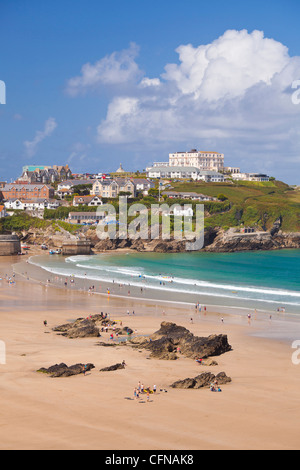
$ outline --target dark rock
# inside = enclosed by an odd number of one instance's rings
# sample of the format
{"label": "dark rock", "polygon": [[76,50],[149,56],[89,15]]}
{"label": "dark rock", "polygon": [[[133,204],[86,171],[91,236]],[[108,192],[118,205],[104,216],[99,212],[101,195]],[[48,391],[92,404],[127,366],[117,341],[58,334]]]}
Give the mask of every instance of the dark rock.
{"label": "dark rock", "polygon": [[[63,335],[69,338],[100,337],[100,328],[105,327],[109,324],[113,326],[117,324],[111,320],[105,318],[100,314],[96,314],[98,315],[93,315],[88,318],[78,318],[76,321],[58,326],[52,330]],[[123,329],[118,329],[119,334],[127,334],[127,330],[133,331],[126,327]]]}
{"label": "dark rock", "polygon": [[218,356],[232,349],[228,342],[227,335],[212,335],[208,337],[199,337],[195,336],[188,330],[185,327],[179,326],[173,323],[163,322],[160,329],[150,337],[148,341],[140,341],[139,346],[151,351],[150,357],[162,359],[177,359],[176,351],[178,353],[194,359],[199,358],[207,358],[213,356]]}
{"label": "dark rock", "polygon": [[175,382],[170,386],[173,388],[192,389],[198,389],[202,388],[209,387],[211,383],[215,382],[219,385],[223,385],[231,382],[232,380],[229,376],[228,378],[224,372],[219,373],[216,376],[210,372],[206,372],[201,374],[194,378],[188,378],[183,380],[179,380]]}
{"label": "dark rock", "polygon": [[107,367],[100,369],[100,372],[111,371],[119,370],[121,369],[125,369],[125,365],[121,363],[120,363]]}
{"label": "dark rock", "polygon": [[96,367],[92,364],[76,364],[69,367],[66,364],[62,363],[61,364],[57,364],[50,367],[48,369],[44,368],[39,369],[37,372],[48,374],[52,377],[69,377],[74,375],[78,375],[84,373],[85,371],[87,372],[95,368]]}

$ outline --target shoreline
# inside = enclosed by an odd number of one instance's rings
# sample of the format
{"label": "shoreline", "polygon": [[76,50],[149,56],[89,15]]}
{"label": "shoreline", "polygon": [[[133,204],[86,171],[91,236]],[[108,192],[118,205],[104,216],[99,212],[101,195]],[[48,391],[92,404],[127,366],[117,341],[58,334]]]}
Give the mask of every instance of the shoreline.
{"label": "shoreline", "polygon": [[295,335],[300,338],[300,317],[296,314],[282,313],[260,309],[254,309],[249,307],[233,306],[229,307],[216,304],[201,302],[202,308],[200,313],[195,307],[195,303],[199,301],[199,296],[194,296],[194,302],[183,300],[182,294],[143,286],[142,291],[140,287],[109,281],[96,281],[94,289],[90,290],[93,285],[92,279],[75,276],[64,276],[52,273],[35,264],[30,262],[31,258],[13,265],[13,271],[26,281],[37,283],[53,289],[59,289],[65,291],[82,293],[88,296],[95,296],[105,300],[114,299],[118,301],[128,301],[133,304],[141,305],[145,303],[154,307],[163,314],[164,310],[170,306],[186,310],[188,318],[207,318],[212,315],[220,321],[225,317],[229,319],[232,324],[246,324],[255,326],[257,330],[255,334],[259,337],[281,341],[291,344],[296,339]]}

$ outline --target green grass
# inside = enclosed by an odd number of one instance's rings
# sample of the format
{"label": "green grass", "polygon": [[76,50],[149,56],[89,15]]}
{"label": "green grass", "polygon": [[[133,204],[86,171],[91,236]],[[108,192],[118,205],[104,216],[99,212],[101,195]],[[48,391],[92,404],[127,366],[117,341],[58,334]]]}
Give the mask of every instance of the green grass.
{"label": "green grass", "polygon": [[287,232],[295,232],[300,231],[300,191],[292,188],[283,182],[276,181],[258,183],[254,182],[220,183],[205,183],[201,182],[189,183],[174,183],[173,188],[177,191],[187,191],[199,193],[215,197],[222,193],[226,196],[231,204],[231,209],[221,214],[210,213],[206,218],[205,223],[206,227],[226,227],[239,226],[242,224],[246,226],[256,226],[261,229],[265,228],[269,230],[278,217],[282,216],[282,229]]}

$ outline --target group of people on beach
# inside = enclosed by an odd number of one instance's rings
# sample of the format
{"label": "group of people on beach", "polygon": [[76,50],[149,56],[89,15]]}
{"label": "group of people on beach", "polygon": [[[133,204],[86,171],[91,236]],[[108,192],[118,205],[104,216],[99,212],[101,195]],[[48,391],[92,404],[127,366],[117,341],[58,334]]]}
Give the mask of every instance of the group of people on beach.
{"label": "group of people on beach", "polygon": [[155,386],[154,384],[152,389],[149,387],[145,388],[144,385],[139,382],[137,387],[134,388],[134,397],[135,399],[139,399],[140,397],[140,395],[145,395],[146,393],[147,398],[147,402],[151,401],[150,400],[150,394],[155,394],[157,390],[156,384]]}

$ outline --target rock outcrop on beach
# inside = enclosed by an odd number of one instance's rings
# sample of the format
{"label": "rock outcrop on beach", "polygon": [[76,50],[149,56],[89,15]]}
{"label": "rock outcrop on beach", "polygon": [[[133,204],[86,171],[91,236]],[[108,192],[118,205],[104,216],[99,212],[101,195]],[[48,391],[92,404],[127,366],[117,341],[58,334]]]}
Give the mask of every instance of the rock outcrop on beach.
{"label": "rock outcrop on beach", "polygon": [[37,372],[47,374],[54,378],[59,377],[68,377],[76,375],[82,374],[91,370],[95,368],[96,367],[92,364],[76,364],[69,367],[66,364],[62,363],[61,364],[57,364],[50,367],[48,369],[44,368],[39,369]]}
{"label": "rock outcrop on beach", "polygon": [[121,369],[125,369],[125,365],[122,363],[117,363],[117,364],[100,369],[100,372],[113,371],[119,370]]}
{"label": "rock outcrop on beach", "polygon": [[194,378],[188,378],[183,380],[179,380],[175,382],[171,385],[172,388],[191,389],[198,389],[206,387],[210,387],[211,384],[215,382],[219,385],[223,385],[231,382],[233,380],[223,372],[218,373],[220,374],[215,375],[209,372],[206,372],[201,374]]}
{"label": "rock outcrop on beach", "polygon": [[142,348],[150,351],[150,357],[159,359],[176,360],[180,354],[193,359],[202,358],[206,358],[214,356],[218,356],[227,352],[232,349],[228,342],[227,335],[212,335],[208,337],[199,337],[195,336],[188,330],[185,327],[179,326],[174,323],[162,322],[160,330],[149,337],[142,337],[131,340],[130,343],[133,347]]}
{"label": "rock outcrop on beach", "polygon": [[107,331],[114,331],[115,334],[122,335],[129,335],[134,332],[128,327],[118,327],[118,324],[115,322],[106,318],[100,314],[96,315],[92,315],[87,318],[79,318],[73,322],[72,322],[55,327],[52,330],[62,335],[72,339],[76,338],[95,337],[100,337],[103,330],[107,328]]}
{"label": "rock outcrop on beach", "polygon": [[70,323],[66,324],[53,328],[53,331],[60,333],[64,336],[71,338],[98,337],[100,336],[100,331],[96,324],[95,320],[89,319],[77,319],[74,323]]}

